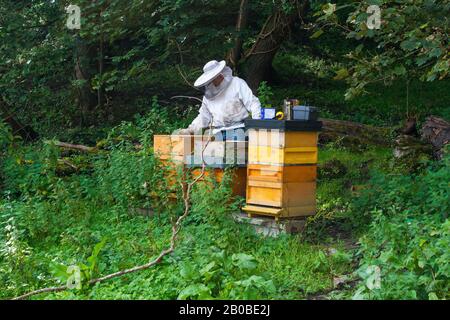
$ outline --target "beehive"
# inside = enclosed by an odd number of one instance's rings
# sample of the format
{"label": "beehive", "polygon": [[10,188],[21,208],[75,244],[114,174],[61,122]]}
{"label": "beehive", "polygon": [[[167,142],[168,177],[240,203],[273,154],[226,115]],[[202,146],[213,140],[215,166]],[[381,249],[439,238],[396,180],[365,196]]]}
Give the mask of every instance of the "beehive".
{"label": "beehive", "polygon": [[318,160],[318,132],[305,132],[287,131],[264,129],[249,129],[249,147],[248,164],[255,164],[284,165],[307,164],[316,164]]}
{"label": "beehive", "polygon": [[161,164],[169,168],[166,178],[168,182],[169,186],[176,186],[177,180],[180,176],[179,170],[181,170],[182,175],[191,173],[194,178],[200,176],[203,160],[207,165],[208,169],[204,177],[200,182],[205,182],[212,171],[217,182],[222,182],[224,174],[226,168],[233,167],[233,176],[232,191],[234,195],[245,197],[247,172],[246,167],[246,157],[248,146],[247,141],[210,141],[209,137],[205,136],[193,136],[185,135],[181,136],[173,135],[154,135],[154,153],[160,159]]}
{"label": "beehive", "polygon": [[268,215],[277,218],[288,218],[314,215],[316,211],[316,191],[318,148],[318,133],[321,127],[320,122],[313,125],[309,122],[291,121],[252,120],[247,123],[249,130],[248,173],[246,199],[247,205],[243,208],[250,215]]}
{"label": "beehive", "polygon": [[189,135],[154,135],[154,152],[157,157],[162,160],[170,160],[177,163],[184,163],[185,156],[190,155],[194,153],[194,144],[196,139],[202,139],[202,137]]}
{"label": "beehive", "polygon": [[229,166],[236,165],[247,165],[248,142],[244,141],[207,141],[195,140],[195,146],[194,157],[192,157],[192,162],[199,165],[203,164],[202,158],[207,165],[220,165],[224,164]]}
{"label": "beehive", "polygon": [[194,153],[194,143],[195,139],[198,139],[198,136],[184,135],[154,135],[154,154],[159,159],[161,166],[166,167],[165,176],[165,181],[167,182],[167,186],[171,191],[169,197],[175,199],[177,198],[176,191],[179,181],[186,179],[185,175],[187,174],[185,163],[185,157]]}
{"label": "beehive", "polygon": [[[236,196],[240,196],[245,198],[246,194],[247,171],[246,167],[237,167],[232,169],[231,168],[232,180],[232,184],[231,186],[232,190],[232,194]],[[223,181],[225,170],[224,168],[209,168],[205,171],[204,178],[200,180],[203,182],[207,180],[207,179],[212,173],[215,180],[219,183]],[[201,175],[202,170],[201,168],[197,168],[192,171],[192,175],[194,179]]]}
{"label": "beehive", "polygon": [[[233,195],[245,197],[246,193],[247,169],[246,163],[247,159],[248,141],[201,141],[197,140],[195,143],[195,151],[193,156],[188,157],[187,166],[193,169],[192,173],[194,178],[199,176],[202,170],[203,161],[208,169],[205,173],[205,178],[209,176],[211,172],[214,174],[214,178],[218,183],[222,182],[226,170],[228,169],[232,171],[232,182],[231,186]],[[202,179],[202,181],[206,181],[208,179]]]}

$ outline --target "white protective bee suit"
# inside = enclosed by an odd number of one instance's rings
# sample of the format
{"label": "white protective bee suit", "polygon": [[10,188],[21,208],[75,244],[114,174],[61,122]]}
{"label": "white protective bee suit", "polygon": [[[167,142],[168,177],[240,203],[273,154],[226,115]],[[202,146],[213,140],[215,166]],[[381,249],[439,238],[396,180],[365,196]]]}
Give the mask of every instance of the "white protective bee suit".
{"label": "white protective bee suit", "polygon": [[[252,91],[244,80],[238,77],[234,77],[230,68],[225,66],[225,62],[210,61],[204,68],[205,73],[202,77],[208,78],[208,69],[209,71],[209,78],[215,78],[221,74],[224,78],[221,84],[217,87],[210,82],[204,85],[200,85],[206,80],[199,78],[196,83],[196,86],[201,86],[205,88],[205,93],[198,117],[192,123],[187,129],[192,132],[197,132],[202,129],[210,127],[212,122],[213,134],[226,130],[228,130],[245,127],[244,120],[248,118],[250,113],[253,119],[261,119],[261,105],[259,99],[254,95]],[[214,69],[216,73],[214,76]]]}

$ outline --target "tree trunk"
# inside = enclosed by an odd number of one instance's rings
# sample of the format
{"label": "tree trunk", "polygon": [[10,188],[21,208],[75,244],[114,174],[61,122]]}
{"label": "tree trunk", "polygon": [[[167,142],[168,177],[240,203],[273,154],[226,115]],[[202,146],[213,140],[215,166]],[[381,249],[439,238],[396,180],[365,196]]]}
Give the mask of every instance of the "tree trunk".
{"label": "tree trunk", "polygon": [[282,9],[278,9],[268,18],[256,40],[255,44],[246,54],[244,58],[245,60],[244,71],[247,82],[252,90],[256,91],[262,81],[269,79],[272,68],[272,63],[275,56],[282,44],[288,37],[290,33],[290,29],[303,13],[306,9],[308,1],[304,1],[300,5],[298,0],[291,0],[290,3],[298,9],[286,14]]}
{"label": "tree trunk", "polygon": [[93,53],[89,50],[87,46],[83,40],[77,36],[76,45],[76,58],[74,70],[76,80],[82,82],[77,88],[77,98],[81,111],[82,123],[85,123],[88,119],[92,110],[95,108],[97,101],[96,97],[94,93],[91,88],[92,72],[92,68],[91,64]]}
{"label": "tree trunk", "polygon": [[101,109],[103,108],[105,97],[105,92],[103,84],[103,77],[105,65],[104,53],[105,47],[105,42],[102,17],[103,12],[103,8],[100,12],[99,17],[98,16],[99,22],[98,22],[100,29],[99,41],[98,56],[98,71],[100,82],[98,86],[97,93],[97,107]]}
{"label": "tree trunk", "polygon": [[248,15],[248,0],[241,0],[239,13],[237,22],[236,27],[237,36],[234,48],[230,52],[227,59],[229,64],[233,69],[236,73],[238,70],[238,64],[242,56],[243,44],[243,39],[242,34],[243,30],[247,27]]}

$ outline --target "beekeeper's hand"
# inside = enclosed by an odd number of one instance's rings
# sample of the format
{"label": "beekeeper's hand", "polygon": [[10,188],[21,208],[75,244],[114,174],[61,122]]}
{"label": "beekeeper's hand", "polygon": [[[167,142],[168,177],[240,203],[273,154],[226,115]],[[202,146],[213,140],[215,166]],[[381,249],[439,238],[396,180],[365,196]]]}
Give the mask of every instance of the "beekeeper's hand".
{"label": "beekeeper's hand", "polygon": [[185,128],[187,129],[180,129],[176,131],[176,134],[181,135],[192,135],[193,133],[191,129]]}

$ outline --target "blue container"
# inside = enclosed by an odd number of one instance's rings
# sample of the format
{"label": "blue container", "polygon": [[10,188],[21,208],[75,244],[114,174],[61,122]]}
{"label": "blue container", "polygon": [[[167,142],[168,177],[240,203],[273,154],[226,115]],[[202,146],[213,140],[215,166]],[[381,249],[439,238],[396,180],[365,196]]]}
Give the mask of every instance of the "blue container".
{"label": "blue container", "polygon": [[271,120],[275,118],[276,116],[276,109],[272,108],[262,108],[261,111],[261,119],[264,120]]}

